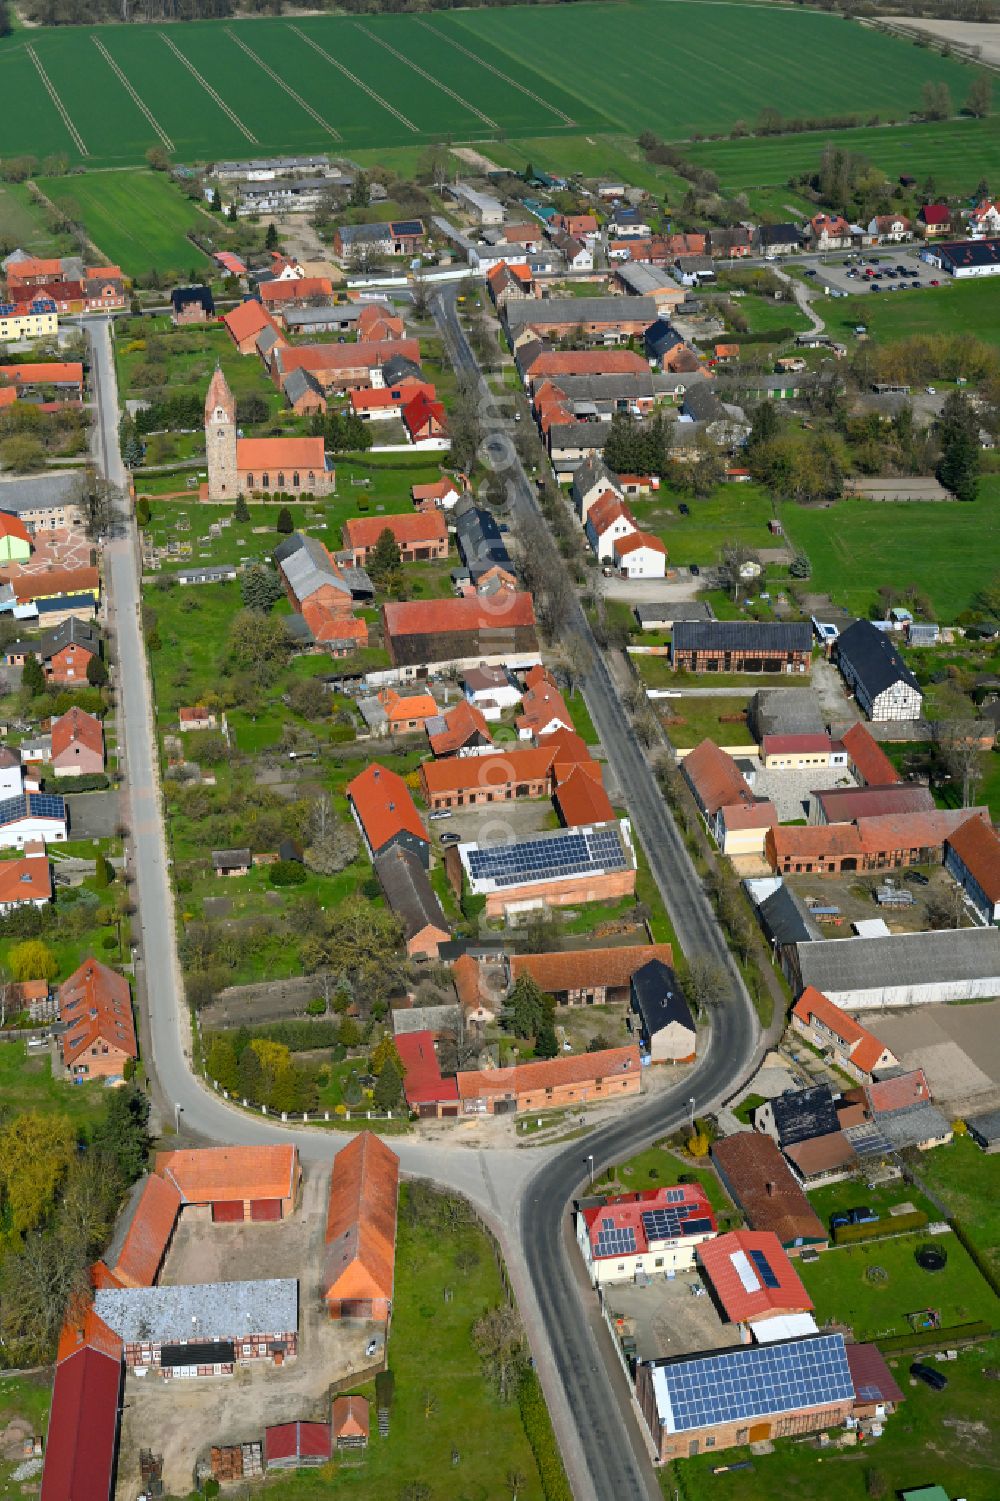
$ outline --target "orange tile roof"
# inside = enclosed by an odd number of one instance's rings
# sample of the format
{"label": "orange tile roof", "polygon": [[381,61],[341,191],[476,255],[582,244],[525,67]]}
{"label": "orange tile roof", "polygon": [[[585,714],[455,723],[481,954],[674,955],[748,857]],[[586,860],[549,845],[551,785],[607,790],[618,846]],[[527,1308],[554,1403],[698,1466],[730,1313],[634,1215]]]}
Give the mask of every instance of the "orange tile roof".
{"label": "orange tile roof", "polygon": [[681,769],[711,818],[723,807],[738,803],[751,804],[754,800],[753,794],[733,759],[712,741],[706,738],[681,761]]}
{"label": "orange tile roof", "polygon": [[613,491],[607,490],[587,510],[587,523],[599,538],[618,519],[626,519],[634,528],[636,524],[629,506]]}
{"label": "orange tile roof", "polygon": [[164,1256],[182,1206],[182,1196],[175,1183],[168,1178],[153,1174],[145,1180],[113,1269],[114,1276],[123,1287],[149,1287],[155,1284]]}
{"label": "orange tile roof", "polygon": [[437,715],[439,711],[437,703],[429,692],[413,694],[404,696],[392,689],[386,689],[377,696],[390,722],[393,723],[415,719],[426,719]]}
{"label": "orange tile roof", "polygon": [[653,959],[673,967],[673,954],[671,944],[658,944],[642,944],[616,948],[592,948],[534,954],[512,955],[510,961],[511,976],[515,981],[523,974],[529,974],[544,992],[555,994],[576,990],[601,988],[619,989],[629,984],[633,974]]}
{"label": "orange tile roof", "polygon": [[83,1348],[94,1349],[116,1360],[121,1360],[123,1346],[120,1337],[94,1313],[92,1305],[88,1305],[77,1318],[68,1316],[61,1330],[56,1359],[57,1366]]}
{"label": "orange tile roof", "polygon": [[601,1079],[639,1073],[641,1065],[638,1044],[625,1047],[546,1060],[534,1060],[507,1068],[458,1072],[457,1077],[459,1097],[465,1101],[513,1093],[517,1095],[579,1084],[589,1084]]}
{"label": "orange tile roof", "polygon": [[554,796],[564,823],[568,828],[614,821],[615,813],[602,781],[596,780],[580,768],[575,768],[570,774],[556,789]]}
{"label": "orange tile roof", "polygon": [[386,308],[367,303],[361,310],[357,325],[359,337],[383,342],[387,337],[401,337],[404,332],[404,322],[401,318],[389,312]]}
{"label": "orange tile roof", "polygon": [[237,444],[237,468],[243,472],[256,472],[270,470],[311,470],[322,473],[325,469],[324,440],[320,437],[289,437],[285,438],[270,438],[238,439]]}
{"label": "orange tile roof", "polygon": [[223,316],[223,322],[235,342],[240,343],[259,334],[266,327],[275,328],[274,323],[266,311],[255,298],[242,303]]}
{"label": "orange tile roof", "polygon": [[259,286],[259,294],[262,303],[280,305],[281,303],[313,297],[331,297],[333,292],[332,282],[328,278],[320,277],[304,277],[290,280],[265,282]]}
{"label": "orange tile roof", "polygon": [[124,275],[120,267],[114,264],[85,268],[85,279],[104,278],[110,280],[125,280]]}
{"label": "orange tile roof", "polygon": [[778,864],[787,859],[816,860],[822,858],[860,857],[862,852],[860,835],[854,824],[835,824],[822,826],[773,826],[768,833],[769,847],[773,849]]}
{"label": "orange tile roof", "polygon": [[185,723],[200,722],[206,720],[211,716],[212,712],[207,706],[200,705],[189,707],[183,707],[178,710],[179,723]]}
{"label": "orange tile roof", "polygon": [[0,387],[0,408],[15,404],[19,398],[15,387],[10,386],[8,387]]}
{"label": "orange tile roof", "polygon": [[52,896],[52,886],[49,862],[43,847],[43,853],[29,855],[26,850],[24,857],[8,860],[0,860],[0,904],[14,904],[27,901],[50,900]]}
{"label": "orange tile roof", "polygon": [[157,1152],[154,1165],[156,1173],[174,1183],[187,1205],[259,1199],[285,1199],[293,1196],[297,1185],[298,1164],[296,1147],[289,1145],[267,1146],[230,1146]]}
{"label": "orange tile roof", "polygon": [[984,807],[975,809],[933,809],[928,811],[893,813],[857,818],[856,823],[862,852],[870,857],[886,851],[929,849],[940,847],[946,838],[964,822],[970,819],[989,821],[989,811]]}
{"label": "orange tile roof", "polygon": [[60,1019],[68,1025],[60,1040],[63,1062],[68,1067],[87,1049],[101,1041],[134,1059],[138,1053],[129,985],[125,977],[93,958],[87,958],[59,988],[58,998]]}
{"label": "orange tile roof", "polygon": [[[282,348],[280,366],[283,380],[293,369],[302,368],[317,373],[327,371],[332,373],[359,368],[373,368],[381,366],[390,357],[384,342],[358,341],[354,343],[325,343]],[[420,344],[415,338],[393,341],[391,357],[406,358],[420,365]]]}
{"label": "orange tile roof", "polygon": [[[26,602],[34,599],[93,592],[99,589],[100,581],[99,570],[95,567],[86,566],[77,568],[50,568],[30,573],[17,574],[9,579],[19,602]],[[78,645],[77,650],[87,651]]]}
{"label": "orange tile roof", "polygon": [[59,279],[62,274],[62,259],[29,257],[10,263],[6,271],[6,276],[9,283],[16,283],[41,276],[52,279]]}
{"label": "orange tile roof", "polygon": [[461,598],[387,603],[383,608],[387,636],[432,635],[479,630],[483,628],[504,629],[535,625],[535,615],[531,596],[524,592],[503,591],[487,599],[476,595]]}
{"label": "orange tile roof", "polygon": [[887,1050],[880,1040],[846,1013],[814,986],[806,986],[793,1008],[793,1015],[808,1024],[814,1018],[822,1023],[841,1043],[848,1052],[852,1062],[861,1072],[870,1073]]}
{"label": "orange tile roof", "polygon": [[875,786],[885,786],[902,781],[901,776],[891,761],[862,723],[857,722],[841,738],[841,742],[848,753],[852,763],[867,784]]}
{"label": "orange tile roof", "polygon": [[321,643],[354,641],[363,646],[367,644],[368,636],[367,622],[362,618],[355,618],[350,615],[343,596],[333,590],[331,586],[324,586],[309,597],[302,604],[300,612],[317,642]]}
{"label": "orange tile roof", "polygon": [[993,826],[980,818],[974,817],[969,819],[954,832],[948,836],[947,843],[980,887],[989,903],[994,904],[1000,901],[1000,838]]}
{"label": "orange tile roof", "polygon": [[531,364],[529,373],[532,381],[545,377],[584,375],[649,373],[648,362],[638,354],[625,350],[606,349],[599,351],[577,351],[559,352],[543,350]]}
{"label": "orange tile roof", "polygon": [[553,772],[557,783],[562,782],[577,767],[596,780],[603,782],[603,776],[599,762],[595,761],[581,736],[569,729],[560,728],[538,737],[538,748],[553,751]]}
{"label": "orange tile roof", "polygon": [[393,1296],[399,1159],[373,1132],[363,1131],[336,1155],[332,1171],[325,1238],[327,1247],[323,1275],[324,1296],[328,1299],[389,1299]]}
{"label": "orange tile roof", "polygon": [[[31,545],[31,536],[25,524],[16,516],[0,511],[0,535],[17,538]],[[0,391],[0,406],[8,405],[17,400],[17,392],[11,389]]]}
{"label": "orange tile roof", "polygon": [[356,1395],[335,1398],[332,1405],[332,1423],[334,1437],[367,1437],[370,1429],[369,1406],[366,1398]]}
{"label": "orange tile roof", "polygon": [[365,549],[374,547],[383,532],[389,529],[398,545],[411,545],[447,543],[448,534],[445,520],[439,511],[403,513],[349,518],[343,525],[344,546]]}
{"label": "orange tile roof", "polygon": [[63,715],[53,721],[51,727],[51,753],[54,758],[78,743],[104,758],[103,729],[100,720],[74,705]]}
{"label": "orange tile roof", "polygon": [[370,846],[376,854],[400,833],[407,832],[423,842],[428,843],[428,836],[405,781],[396,772],[372,762],[346,786],[346,791],[366,834]]}
{"label": "orange tile roof", "polygon": [[451,976],[460,1003],[464,1009],[473,1010],[477,1009],[481,1002],[479,962],[471,954],[463,954],[452,965]]}
{"label": "orange tile roof", "polygon": [[481,710],[463,697],[442,716],[446,726],[444,730],[432,734],[428,731],[430,748],[435,756],[445,756],[453,754],[462,748],[477,734],[483,736],[488,743],[493,744],[493,737],[488,724]]}
{"label": "orange tile roof", "polygon": [[545,669],[539,674],[529,673],[525,680],[526,687],[522,699],[522,711],[516,720],[518,730],[526,730],[534,734],[544,730],[553,720],[558,720],[568,731],[572,726],[572,717],[563,697],[550,674]]}
{"label": "orange tile roof", "polygon": [[497,789],[510,785],[545,780],[550,776],[553,759],[552,750],[525,747],[476,756],[456,756],[422,763],[420,769],[421,780],[429,796],[462,791]]}
{"label": "orange tile roof", "polygon": [[460,485],[445,475],[440,480],[433,484],[411,486],[411,497],[415,503],[428,500],[442,500],[450,493],[460,493]]}
{"label": "orange tile roof", "polygon": [[661,540],[653,534],[642,531],[636,531],[626,536],[616,539],[613,545],[613,550],[616,555],[623,556],[641,548],[645,548],[661,554],[666,557],[667,549]]}
{"label": "orange tile roof", "polygon": [[5,384],[71,384],[83,386],[83,365],[79,362],[42,362],[0,366],[0,385]]}
{"label": "orange tile roof", "polygon": [[866,1094],[871,1110],[878,1112],[891,1112],[930,1102],[932,1098],[931,1090],[923,1068],[918,1068],[866,1085]]}

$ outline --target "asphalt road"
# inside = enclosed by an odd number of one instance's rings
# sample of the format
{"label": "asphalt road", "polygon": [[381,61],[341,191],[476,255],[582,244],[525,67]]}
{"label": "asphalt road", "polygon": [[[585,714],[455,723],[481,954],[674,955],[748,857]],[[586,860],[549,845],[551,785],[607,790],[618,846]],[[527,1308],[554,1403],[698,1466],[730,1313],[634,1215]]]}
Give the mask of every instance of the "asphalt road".
{"label": "asphalt road", "polygon": [[[616,1122],[563,1149],[477,1151],[463,1147],[460,1126],[447,1144],[410,1139],[393,1140],[405,1173],[425,1176],[468,1196],[498,1231],[577,1501],[659,1501],[661,1490],[633,1414],[624,1380],[594,1333],[594,1295],[580,1289],[580,1266],[570,1258],[565,1237],[568,1203],[586,1176],[584,1145],[596,1168],[639,1149],[688,1117],[690,1095],[701,1111],[734,1091],[755,1067],[759,1039],[754,1017],[681,841],[627,721],[582,610],[569,627],[595,664],[584,686],[588,705],[621,786],[627,789],[630,812],[686,953],[713,956],[732,978],[732,993],[716,1017],[707,1053],[679,1090],[658,1093]],[[233,1110],[191,1072],[190,1040],[175,943],[175,917],[163,823],[149,681],[139,618],[140,587],[134,521],[124,516],[106,550],[113,624],[117,632],[119,716],[128,780],[131,835],[129,854],[137,886],[140,942],[139,974],[147,999],[151,1068],[159,1092],[185,1130],[209,1141],[253,1143],[294,1140],[305,1159],[330,1160],[345,1139]],[[94,453],[103,473],[120,485],[126,478],[117,446],[118,405],[108,325],[89,320],[97,421]],[[434,307],[457,366],[478,373],[455,315],[454,295]],[[535,507],[533,490],[520,469],[515,507]]]}

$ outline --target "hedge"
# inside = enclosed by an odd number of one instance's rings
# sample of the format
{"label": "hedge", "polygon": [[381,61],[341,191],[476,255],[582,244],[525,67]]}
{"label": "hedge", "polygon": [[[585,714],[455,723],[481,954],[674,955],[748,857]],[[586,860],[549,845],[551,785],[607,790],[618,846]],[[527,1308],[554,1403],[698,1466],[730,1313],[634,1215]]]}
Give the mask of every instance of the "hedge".
{"label": "hedge", "polygon": [[76,793],[82,793],[108,789],[111,785],[111,781],[107,773],[92,773],[73,778],[46,777],[43,782],[43,786],[46,791],[58,791],[59,795],[66,796]]}
{"label": "hedge", "polygon": [[874,1223],[840,1226],[833,1229],[833,1241],[837,1246],[881,1239],[925,1228],[928,1222],[928,1215],[919,1209],[910,1213],[880,1220]]}
{"label": "hedge", "polygon": [[460,902],[460,906],[463,916],[470,922],[479,918],[486,908],[486,896],[472,893],[468,888],[463,888]]}
{"label": "hedge", "polygon": [[[334,1046],[339,1042],[340,1019],[311,1021],[294,1019],[289,1019],[269,1024],[256,1026],[246,1029],[252,1038],[272,1041],[287,1046],[292,1053]],[[232,1031],[241,1029],[229,1029],[217,1035],[232,1035]]]}
{"label": "hedge", "polygon": [[523,1427],[536,1462],[546,1501],[572,1501],[572,1494],[561,1459],[547,1408],[536,1373],[529,1366],[523,1373],[518,1384],[518,1401]]}
{"label": "hedge", "polygon": [[976,1321],[965,1324],[930,1330],[917,1331],[907,1334],[878,1338],[874,1341],[883,1353],[897,1352],[902,1353],[938,1349],[968,1341],[973,1341],[990,1337],[994,1331],[986,1321]]}
{"label": "hedge", "polygon": [[949,1222],[957,1238],[967,1252],[979,1272],[995,1294],[1000,1298],[1000,1280],[989,1263],[985,1259],[978,1248],[971,1239],[963,1222],[956,1219]]}

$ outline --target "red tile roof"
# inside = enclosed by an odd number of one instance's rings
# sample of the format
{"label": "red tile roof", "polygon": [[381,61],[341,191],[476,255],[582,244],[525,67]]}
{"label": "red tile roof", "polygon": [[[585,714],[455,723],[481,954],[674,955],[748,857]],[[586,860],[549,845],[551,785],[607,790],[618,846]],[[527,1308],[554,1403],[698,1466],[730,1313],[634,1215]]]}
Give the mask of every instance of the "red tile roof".
{"label": "red tile roof", "polygon": [[985,807],[976,809],[935,809],[923,812],[908,812],[858,818],[857,825],[862,853],[871,856],[886,851],[923,849],[937,849],[963,821],[989,822],[989,811]]}
{"label": "red tile roof", "polygon": [[[738,1230],[720,1236],[699,1246],[696,1254],[723,1308],[727,1320],[732,1323],[743,1323],[786,1312],[809,1312],[814,1305],[776,1235],[769,1231]],[[757,1264],[758,1258],[769,1268],[777,1285],[773,1287],[766,1285],[762,1266]]]}
{"label": "red tile roof", "polygon": [[553,751],[531,747],[524,747],[475,756],[453,757],[422,763],[420,769],[421,779],[428,795],[484,789],[497,789],[516,784],[546,780],[552,772]]}
{"label": "red tile roof", "polygon": [[[100,584],[100,574],[96,567],[85,566],[77,568],[53,568],[31,573],[18,574],[8,579],[19,602],[65,595],[98,591]],[[88,655],[94,655],[77,642],[76,651]]]}
{"label": "red tile roof", "polygon": [[433,511],[357,517],[348,519],[342,528],[345,546],[355,549],[366,549],[374,547],[383,532],[389,529],[398,545],[411,545],[447,543],[448,535],[446,522],[438,510]]}
{"label": "red tile roof", "polygon": [[525,689],[522,699],[522,711],[516,720],[518,731],[527,730],[536,736],[555,720],[570,731],[573,723],[568,707],[553,678],[545,667],[531,669],[525,679]]}
{"label": "red tile roof", "polygon": [[367,1437],[370,1429],[369,1406],[366,1398],[356,1395],[335,1398],[332,1405],[332,1423],[334,1437]]}
{"label": "red tile roof", "polygon": [[59,1018],[68,1025],[60,1040],[63,1062],[68,1067],[86,1050],[101,1041],[136,1059],[138,1053],[128,980],[96,959],[88,957],[59,988]]}
{"label": "red tile roof", "polygon": [[667,550],[662,541],[652,533],[641,531],[636,531],[626,536],[618,539],[613,543],[614,553],[618,556],[625,556],[641,548],[647,549],[666,556]]}
{"label": "red tile roof", "polygon": [[446,726],[444,730],[432,734],[428,731],[430,748],[435,756],[447,756],[455,753],[467,744],[477,734],[482,736],[492,745],[493,737],[488,724],[481,710],[463,697],[442,716]]}
{"label": "red tile roof", "polygon": [[114,1275],[121,1285],[131,1287],[148,1287],[154,1285],[183,1203],[181,1193],[173,1182],[167,1178],[154,1174],[145,1180],[113,1269]]}
{"label": "red tile roof", "polygon": [[681,761],[681,769],[710,817],[714,816],[720,808],[738,803],[753,804],[754,796],[733,758],[709,739],[705,739]]}
{"label": "red tile roof", "polygon": [[388,603],[382,608],[388,637],[474,631],[485,628],[502,629],[531,626],[536,623],[532,597],[524,592],[503,590],[488,598],[476,595],[461,598]]}
{"label": "red tile roof", "polygon": [[297,1149],[290,1145],[269,1146],[228,1146],[158,1152],[155,1159],[155,1172],[178,1187],[186,1204],[205,1204],[263,1199],[285,1199],[294,1196],[298,1177]]}
{"label": "red tile roof", "polygon": [[[25,524],[15,515],[0,511],[0,535],[16,538],[30,545],[32,540],[31,536]],[[17,400],[17,392],[12,389],[0,391],[0,406],[11,404]]]}
{"label": "red tile roof", "polygon": [[815,861],[823,859],[851,857],[860,858],[862,852],[861,839],[855,824],[834,824],[818,826],[773,826],[769,832],[766,852],[773,849],[776,864],[780,866],[787,860]]}
{"label": "red tile roof", "polygon": [[288,437],[284,438],[246,438],[237,440],[237,466],[241,472],[289,471],[285,483],[291,484],[290,472],[294,470],[323,473],[325,469],[324,440],[320,437]]}
{"label": "red tile roof", "polygon": [[[871,1402],[882,1402],[896,1404],[904,1400],[904,1395],[898,1386],[880,1351],[872,1344],[846,1343],[845,1350],[851,1379],[855,1392],[855,1405]],[[910,1493],[916,1501],[919,1491]]]}
{"label": "red tile roof", "polygon": [[918,1068],[866,1085],[866,1095],[872,1111],[888,1113],[920,1104],[930,1103],[932,1099],[931,1090],[923,1069]]}
{"label": "red tile roof", "polygon": [[406,402],[402,414],[404,422],[411,434],[429,425],[444,428],[447,424],[446,412],[443,403],[430,397],[425,390],[421,389]]}
{"label": "red tile roof", "polygon": [[659,960],[669,966],[673,966],[673,952],[670,944],[640,944],[617,948],[591,948],[533,954],[512,955],[510,961],[512,981],[524,974],[530,975],[544,992],[558,995],[569,991],[600,988],[619,989],[628,985],[634,973],[652,960]]}
{"label": "red tile roof", "polygon": [[405,695],[399,694],[396,690],[388,688],[378,694],[378,698],[391,724],[420,719],[425,720],[438,714],[438,706],[432,695],[428,692]]}
{"label": "red tile roof", "polygon": [[575,768],[565,780],[556,788],[554,796],[564,823],[569,828],[614,821],[615,813],[602,781],[596,780],[580,768]]}
{"label": "red tile roof", "polygon": [[424,1030],[410,1033],[400,1033],[395,1039],[396,1048],[404,1067],[404,1090],[407,1102],[413,1109],[423,1103],[458,1100],[458,1093],[455,1078],[443,1079],[434,1045],[433,1031]]}
{"label": "red tile roof", "polygon": [[240,304],[225,315],[222,320],[233,339],[238,344],[255,337],[266,327],[275,327],[272,319],[256,299],[251,299]]}
{"label": "red tile roof", "polygon": [[807,1024],[815,1019],[824,1025],[841,1043],[850,1056],[851,1061],[861,1072],[870,1073],[887,1050],[880,1040],[846,1013],[815,987],[807,986],[794,1005],[792,1015]]}
{"label": "red tile roof", "polygon": [[1000,838],[991,824],[978,817],[973,817],[964,822],[956,831],[948,836],[947,843],[982,890],[988,902],[994,904],[1000,901]]}
{"label": "red tile roof", "polygon": [[282,281],[278,280],[262,283],[259,288],[260,299],[263,304],[281,305],[283,303],[317,297],[331,297],[333,291],[332,282],[326,277],[304,277]]}
{"label": "red tile roof", "polygon": [[599,539],[617,520],[624,519],[635,529],[635,520],[629,507],[614,491],[607,490],[587,509],[587,524]]}
{"label": "red tile roof", "polygon": [[54,384],[72,384],[76,386],[83,386],[83,365],[79,362],[42,362],[0,366],[0,384],[29,385]]}
{"label": "red tile roof", "polygon": [[40,853],[30,855],[26,849],[23,857],[9,860],[0,860],[0,904],[14,904],[27,901],[50,900],[52,896],[51,873],[48,858],[42,845]]}
{"label": "red tile roof", "polygon": [[786,734],[764,735],[761,744],[762,754],[765,759],[772,755],[783,755],[829,753],[831,749],[831,740],[829,735],[825,733],[815,734]]}
{"label": "red tile roof", "polygon": [[426,843],[428,836],[405,781],[395,772],[373,762],[347,784],[346,790],[372,849],[376,854],[400,833],[407,832]]}
{"label": "red tile roof", "polygon": [[[635,1255],[643,1255],[650,1250],[651,1243],[658,1246],[667,1240],[681,1240],[692,1235],[714,1234],[716,1223],[713,1210],[703,1187],[697,1183],[672,1187],[663,1186],[605,1198],[599,1204],[589,1205],[581,1211],[587,1229],[591,1253],[595,1261],[622,1255],[620,1251],[604,1251],[597,1249],[601,1234],[607,1230],[632,1230],[635,1242]],[[676,1211],[676,1233],[669,1235],[649,1234],[642,1216],[656,1210]]]}
{"label": "red tile roof", "polygon": [[120,1394],[122,1382],[121,1341],[112,1336],[118,1348],[117,1355],[88,1343],[60,1357],[55,1373],[41,1489],[41,1501],[107,1501],[111,1494],[117,1448]]}
{"label": "red tile roof", "polygon": [[323,1276],[324,1295],[329,1299],[391,1299],[393,1295],[399,1159],[373,1132],[364,1131],[337,1153],[332,1170],[325,1240],[327,1248]]}
{"label": "red tile roof", "polygon": [[52,738],[51,751],[53,759],[78,744],[104,758],[104,740],[101,722],[94,716],[85,712],[77,706],[73,706],[63,715],[52,722],[51,731]]}
{"label": "red tile roof", "polygon": [[416,485],[411,486],[411,497],[414,503],[429,501],[443,501],[450,493],[460,494],[460,485],[446,476],[442,476],[440,480],[434,484]]}
{"label": "red tile roof", "polygon": [[557,378],[561,376],[648,373],[649,363],[639,355],[627,350],[606,349],[594,351],[577,351],[559,352],[542,350],[531,365],[529,372],[532,382],[542,378]]}
{"label": "red tile roof", "polygon": [[946,204],[929,204],[922,207],[918,215],[927,225],[947,225],[950,221],[950,210]]}
{"label": "red tile roof", "polygon": [[853,765],[867,784],[871,786],[886,786],[902,781],[901,776],[889,758],[862,723],[857,722],[841,738],[841,742],[848,753]]}
{"label": "red tile roof", "polygon": [[330,1459],[332,1450],[331,1428],[329,1424],[318,1422],[295,1421],[265,1428],[264,1458],[266,1467],[285,1460],[311,1458]]}
{"label": "red tile roof", "polygon": [[600,1079],[638,1073],[641,1067],[638,1045],[626,1047],[602,1050],[594,1053],[560,1057],[552,1060],[535,1060],[509,1067],[482,1071],[460,1072],[457,1077],[459,1095],[464,1101],[513,1093],[517,1095],[579,1084],[588,1084]]}
{"label": "red tile roof", "polygon": [[62,260],[57,258],[44,258],[29,257],[9,263],[5,273],[9,284],[22,283],[40,276],[57,280],[62,274]]}
{"label": "red tile roof", "polygon": [[797,1241],[827,1243],[828,1237],[826,1231],[771,1137],[745,1130],[717,1141],[712,1146],[712,1156],[754,1230],[772,1230],[786,1247]]}

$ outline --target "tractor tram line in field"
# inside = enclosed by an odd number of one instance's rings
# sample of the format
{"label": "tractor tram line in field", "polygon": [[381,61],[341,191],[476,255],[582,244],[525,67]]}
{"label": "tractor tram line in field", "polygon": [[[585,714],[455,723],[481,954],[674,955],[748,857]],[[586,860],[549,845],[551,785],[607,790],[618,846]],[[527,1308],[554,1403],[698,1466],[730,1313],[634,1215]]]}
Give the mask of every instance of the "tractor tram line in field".
{"label": "tractor tram line in field", "polygon": [[446,42],[481,67],[494,75],[509,86],[517,90],[558,117],[568,127],[573,127],[577,124],[575,120],[543,97],[482,58],[470,49],[418,16],[416,23],[429,32],[440,42]]}
{"label": "tractor tram line in field", "polygon": [[208,82],[195,66],[165,33],[159,33],[160,38],[195,79],[246,139],[255,145],[259,145],[258,139],[234,111]]}
{"label": "tractor tram line in field", "polygon": [[311,37],[296,25],[289,23],[287,28],[291,31],[351,82],[359,88],[411,131],[419,134],[419,127],[415,124]]}
{"label": "tractor tram line in field", "polygon": [[90,153],[83,139],[32,45],[27,44],[25,50],[35,68],[44,87],[61,118],[74,144],[83,157],[89,157]]}
{"label": "tractor tram line in field", "polygon": [[446,94],[466,110],[474,115],[492,129],[499,129],[498,123],[449,86],[435,77],[360,22],[354,22],[355,27],[369,40],[382,47],[406,66],[432,85]]}
{"label": "tractor tram line in field", "polygon": [[167,150],[173,153],[176,149],[173,141],[167,133],[104,44],[96,35],[92,35],[91,40],[101,55]]}
{"label": "tractor tram line in field", "polygon": [[344,136],[331,124],[253,50],[232,28],[227,26],[224,33],[294,101],[309,116],[337,141],[342,142]]}

